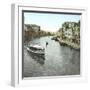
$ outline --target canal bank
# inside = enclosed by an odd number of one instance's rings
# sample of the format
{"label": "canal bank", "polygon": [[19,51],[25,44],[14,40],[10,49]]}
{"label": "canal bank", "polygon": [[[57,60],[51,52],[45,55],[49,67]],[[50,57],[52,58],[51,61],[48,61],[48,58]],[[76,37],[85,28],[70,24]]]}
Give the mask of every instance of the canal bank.
{"label": "canal bank", "polygon": [[63,45],[69,46],[74,49],[79,50],[80,50],[80,45],[79,45],[75,43],[70,42],[66,40],[62,40],[58,38],[57,38],[60,44]]}
{"label": "canal bank", "polygon": [[80,50],[80,45],[76,43],[69,41],[70,40],[61,39],[57,37],[53,37],[52,40],[54,40],[60,43],[60,45],[64,46],[68,46],[74,49],[79,50]]}

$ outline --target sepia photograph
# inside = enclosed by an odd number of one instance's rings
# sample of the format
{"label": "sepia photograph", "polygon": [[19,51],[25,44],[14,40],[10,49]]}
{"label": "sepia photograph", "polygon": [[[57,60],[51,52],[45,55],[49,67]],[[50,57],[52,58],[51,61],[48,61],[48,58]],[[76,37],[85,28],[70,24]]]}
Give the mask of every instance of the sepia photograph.
{"label": "sepia photograph", "polygon": [[63,76],[76,75],[80,75],[80,30],[81,14],[79,13],[56,12],[38,11],[33,11],[23,10],[22,13],[22,35],[23,41],[22,46],[23,44],[23,50],[22,54],[23,58],[22,73],[23,78],[32,77],[38,77],[57,76]]}

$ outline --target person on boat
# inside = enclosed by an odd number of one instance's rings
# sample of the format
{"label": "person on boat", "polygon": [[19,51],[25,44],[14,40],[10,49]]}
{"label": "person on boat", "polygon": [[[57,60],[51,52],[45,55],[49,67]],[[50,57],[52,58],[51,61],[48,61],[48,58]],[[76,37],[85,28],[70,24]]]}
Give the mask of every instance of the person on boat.
{"label": "person on boat", "polygon": [[46,44],[46,48],[48,44],[48,43],[47,41]]}

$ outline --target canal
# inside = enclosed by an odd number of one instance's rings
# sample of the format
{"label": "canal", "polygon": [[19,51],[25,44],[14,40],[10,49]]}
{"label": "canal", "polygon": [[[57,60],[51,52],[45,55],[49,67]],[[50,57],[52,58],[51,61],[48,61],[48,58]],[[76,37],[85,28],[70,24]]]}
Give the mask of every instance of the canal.
{"label": "canal", "polygon": [[[51,39],[53,37],[51,36],[45,36],[47,37],[43,37],[35,39],[29,42],[31,44],[38,44],[42,45],[45,49],[45,56],[38,56],[31,53],[27,51],[27,50],[24,46],[24,69],[23,76],[26,77],[33,77],[48,76],[57,76],[72,75],[79,75],[80,73],[80,51],[78,50],[73,49],[67,46],[62,46],[59,44],[60,43]],[[48,44],[46,47],[46,42],[48,42]]]}

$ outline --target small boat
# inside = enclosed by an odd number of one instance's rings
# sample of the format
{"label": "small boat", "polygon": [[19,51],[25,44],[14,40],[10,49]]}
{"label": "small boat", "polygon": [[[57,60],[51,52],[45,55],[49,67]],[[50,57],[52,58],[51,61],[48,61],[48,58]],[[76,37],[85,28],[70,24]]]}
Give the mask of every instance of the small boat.
{"label": "small boat", "polygon": [[39,45],[30,45],[27,47],[27,51],[28,51],[32,53],[40,55],[44,55],[45,54],[45,50],[44,47],[43,47]]}
{"label": "small boat", "polygon": [[52,37],[51,40],[53,40],[58,41],[57,37]]}

